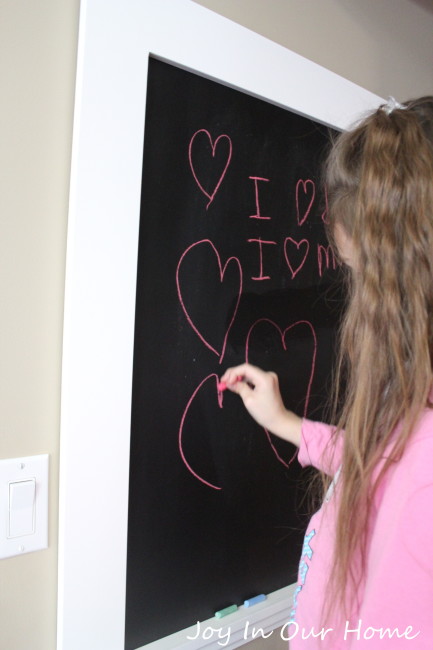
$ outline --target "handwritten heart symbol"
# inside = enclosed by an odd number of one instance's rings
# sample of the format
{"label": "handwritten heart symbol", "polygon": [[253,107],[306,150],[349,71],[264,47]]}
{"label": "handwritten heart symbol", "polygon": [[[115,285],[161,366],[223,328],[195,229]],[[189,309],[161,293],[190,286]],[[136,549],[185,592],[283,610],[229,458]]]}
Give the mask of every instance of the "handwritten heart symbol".
{"label": "handwritten heart symbol", "polygon": [[[206,206],[206,211],[212,202],[224,178],[231,160],[232,154],[232,142],[229,136],[225,134],[219,135],[213,143],[210,133],[205,129],[200,129],[194,133],[189,144],[189,162],[193,176],[200,190],[209,200]],[[210,145],[212,158],[215,159],[217,145],[225,139],[228,143],[228,151],[222,172],[221,173],[212,192],[210,193],[204,188],[198,177],[196,169],[193,160],[193,145],[199,136],[201,141],[204,138],[199,134],[204,134],[206,137]],[[195,149],[199,145],[195,144]],[[207,146],[207,141],[204,142]]]}
{"label": "handwritten heart symbol", "polygon": [[[303,239],[299,241],[299,242],[290,237],[286,237],[284,244],[284,255],[288,266],[290,270],[292,275],[293,280],[302,268],[306,260],[309,250],[309,243],[307,239]],[[305,247],[305,252],[303,257],[301,261],[295,269],[290,262],[288,253],[287,248],[287,244],[290,243],[295,245],[298,251],[303,244]]]}
{"label": "handwritten heart symbol", "polygon": [[[236,316],[242,291],[243,281],[243,277],[242,268],[239,259],[235,257],[230,257],[223,266],[218,251],[213,243],[208,238],[194,243],[185,250],[180,259],[176,271],[176,281],[179,300],[188,322],[205,346],[220,358],[219,363],[221,363],[224,357],[228,336]],[[208,244],[211,248],[217,260],[219,272],[219,280],[222,286],[222,284],[227,270],[230,264],[238,269],[238,285],[235,289],[235,299],[233,303],[233,293],[227,290],[227,303],[231,305],[231,311],[225,321],[229,323],[224,332],[222,346],[220,352],[208,341],[200,331],[194,322],[185,304],[181,288],[180,275],[180,269],[185,257],[189,255],[194,248]]]}
{"label": "handwritten heart symbol", "polygon": [[[273,321],[267,318],[261,318],[253,324],[248,332],[246,340],[245,357],[247,364],[249,361],[250,338],[255,327],[260,323],[266,323],[277,330],[280,336],[282,346],[284,351],[287,352],[286,336],[289,331],[296,327],[303,325],[307,326],[311,333],[314,345],[310,368],[310,372],[305,399],[303,416],[306,417],[308,410],[311,388],[314,376],[315,370],[317,351],[317,337],[313,326],[310,321],[302,320],[294,322],[283,330]],[[268,430],[264,428],[268,441],[278,461],[288,468],[295,457],[297,452],[288,463],[281,457],[277,449],[273,443],[271,435]]]}
{"label": "handwritten heart symbol", "polygon": [[[306,220],[311,210],[315,197],[315,182],[309,179],[305,180],[299,179],[296,185],[296,189],[295,196],[296,201],[297,221],[300,227]],[[300,200],[300,188],[302,188],[303,196],[308,200],[308,204],[301,217]]]}
{"label": "handwritten heart symbol", "polygon": [[179,450],[182,460],[190,473],[201,482],[211,488],[218,490],[223,489],[211,483],[201,476],[192,468],[185,455],[184,450],[183,436],[184,430],[184,425],[190,408],[196,396],[205,384],[213,377],[215,381],[219,409],[223,407],[223,396],[222,392],[218,391],[218,385],[219,379],[217,374],[213,373],[203,379],[196,388],[188,401],[181,420],[178,435],[178,440]]}

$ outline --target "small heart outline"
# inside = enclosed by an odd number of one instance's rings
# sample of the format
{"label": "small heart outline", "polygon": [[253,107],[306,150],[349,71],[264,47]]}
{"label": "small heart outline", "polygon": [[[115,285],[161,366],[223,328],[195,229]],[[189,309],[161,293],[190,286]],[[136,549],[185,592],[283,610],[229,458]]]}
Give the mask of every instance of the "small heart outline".
{"label": "small heart outline", "polygon": [[[194,133],[190,141],[188,149],[189,163],[194,178],[200,190],[209,200],[206,206],[206,211],[214,199],[217,192],[225,176],[231,160],[232,154],[232,142],[230,137],[226,134],[219,135],[213,143],[210,133],[205,129],[200,129]],[[197,136],[203,132],[207,137],[210,143],[212,151],[212,158],[215,158],[216,147],[222,139],[227,139],[229,146],[228,156],[223,170],[211,195],[206,191],[200,182],[192,159],[193,156],[192,151],[193,144]]]}
{"label": "small heart outline", "polygon": [[[284,254],[286,262],[290,270],[292,275],[293,280],[299,272],[303,267],[308,255],[310,246],[308,240],[304,238],[298,242],[291,237],[286,237],[284,244]],[[293,268],[288,256],[287,249],[287,242],[292,242],[296,246],[298,251],[302,244],[306,244],[306,250],[303,258],[301,262],[295,270]]]}

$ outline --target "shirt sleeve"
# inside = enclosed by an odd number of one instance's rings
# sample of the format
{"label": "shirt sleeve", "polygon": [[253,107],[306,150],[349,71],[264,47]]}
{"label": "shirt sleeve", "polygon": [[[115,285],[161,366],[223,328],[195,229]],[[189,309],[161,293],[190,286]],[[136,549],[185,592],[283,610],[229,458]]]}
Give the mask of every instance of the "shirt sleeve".
{"label": "shirt sleeve", "polygon": [[335,427],[319,422],[309,420],[304,418],[302,422],[301,435],[301,440],[298,455],[298,460],[302,467],[311,465],[324,472],[332,476],[334,475],[341,463],[342,457],[342,436],[340,435],[336,441],[333,435],[335,431]]}

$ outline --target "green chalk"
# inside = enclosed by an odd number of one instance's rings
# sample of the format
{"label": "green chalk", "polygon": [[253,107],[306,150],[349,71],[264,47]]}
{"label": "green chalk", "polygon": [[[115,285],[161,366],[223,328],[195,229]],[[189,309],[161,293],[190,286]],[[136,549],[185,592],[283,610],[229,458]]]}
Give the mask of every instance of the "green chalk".
{"label": "green chalk", "polygon": [[235,612],[238,608],[236,604],[229,606],[219,611],[215,612],[215,617],[217,618],[221,618],[225,616]]}

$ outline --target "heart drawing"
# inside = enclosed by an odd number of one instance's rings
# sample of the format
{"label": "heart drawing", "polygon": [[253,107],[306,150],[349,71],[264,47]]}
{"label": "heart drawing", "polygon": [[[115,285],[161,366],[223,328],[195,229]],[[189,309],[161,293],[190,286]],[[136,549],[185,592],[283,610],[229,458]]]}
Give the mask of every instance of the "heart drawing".
{"label": "heart drawing", "polygon": [[[273,321],[267,318],[260,318],[250,328],[248,332],[246,341],[245,358],[246,362],[249,363],[250,349],[250,339],[255,328],[262,323],[266,323],[277,330],[284,351],[287,352],[286,336],[290,331],[297,327],[306,326],[310,331],[313,342],[313,350],[311,360],[310,370],[305,397],[304,409],[303,416],[306,417],[308,409],[312,384],[315,372],[317,349],[317,338],[315,330],[311,322],[304,320],[294,322],[283,330]],[[265,427],[264,429],[270,445],[276,457],[285,467],[289,467],[290,464],[296,456],[297,451],[288,463],[281,457],[277,449],[273,443],[271,435]]]}
{"label": "heart drawing", "polygon": [[[293,280],[302,268],[307,258],[309,250],[309,243],[307,239],[303,239],[298,242],[294,239],[290,237],[286,237],[284,244],[284,254],[286,262],[290,270],[292,275]],[[288,243],[294,251],[293,245],[298,252],[301,247],[305,248],[304,249],[303,256],[299,263],[299,256],[298,258],[298,264],[294,265],[291,261],[290,257],[293,257],[293,252],[289,257],[288,247],[289,249]]]}
{"label": "heart drawing", "polygon": [[[205,129],[200,129],[194,133],[189,144],[189,162],[193,176],[200,190],[209,200],[206,206],[206,211],[214,199],[217,192],[225,176],[231,160],[232,154],[232,142],[229,136],[225,134],[221,134],[213,141],[209,132]],[[198,171],[197,167],[200,168],[199,157],[202,165],[206,157],[210,160],[214,185],[210,188],[205,188],[205,175],[202,169]],[[221,151],[221,145],[225,142],[229,145],[224,156],[224,149],[216,160],[216,154],[217,146]],[[201,182],[198,174],[201,174]]]}
{"label": "heart drawing", "polygon": [[310,179],[305,180],[299,179],[296,185],[295,198],[296,202],[297,222],[300,227],[306,220],[310,212],[314,202],[315,196],[315,183]]}
{"label": "heart drawing", "polygon": [[[223,266],[219,253],[212,241],[208,239],[204,239],[194,243],[187,248],[182,255],[178,263],[176,271],[176,281],[178,297],[183,311],[189,324],[206,347],[219,357],[219,363],[221,363],[224,357],[228,336],[237,314],[239,304],[242,292],[243,282],[243,276],[241,264],[237,257],[230,257]],[[216,258],[219,274],[220,296],[216,292],[219,289],[214,289],[213,296],[217,296],[213,301],[213,305],[218,304],[218,296],[224,305],[224,313],[228,310],[226,318],[224,320],[224,330],[219,333],[222,338],[221,348],[219,350],[213,345],[208,340],[209,335],[204,335],[196,324],[187,307],[185,295],[189,292],[193,293],[195,287],[186,282],[183,289],[180,272],[182,265],[187,257],[198,247],[204,248],[205,246],[210,248],[213,257]],[[224,279],[229,266],[236,269],[235,286],[232,286],[233,275],[224,286]],[[202,311],[203,305],[200,301],[199,307],[199,311]],[[206,270],[210,269],[210,264],[206,263]],[[207,293],[203,290],[202,300]],[[200,276],[200,269],[197,267],[196,271]],[[200,259],[207,259],[205,256]]]}
{"label": "heart drawing", "polygon": [[[205,485],[215,490],[221,490],[222,488],[200,475],[197,470],[193,468],[186,456],[184,438],[188,416],[192,406],[196,398],[201,391],[205,389],[207,384],[215,382],[215,388],[216,404],[221,410],[223,407],[223,393],[218,388],[219,379],[217,373],[211,373],[202,380],[194,390],[187,403],[182,416],[178,432],[178,445],[181,458],[188,471],[199,481]],[[313,342],[313,349],[305,398],[303,417],[306,417],[308,411],[311,389],[315,371],[317,351],[317,339],[314,327],[309,321],[303,320],[294,322],[283,330],[273,321],[267,318],[260,318],[250,328],[247,335],[245,353],[245,357],[247,364],[249,361],[250,349],[250,340],[254,330],[259,324],[264,323],[269,325],[277,331],[283,350],[287,353],[286,335],[296,327],[307,326]],[[265,433],[270,446],[277,460],[287,468],[295,458],[297,451],[288,463],[282,458],[272,440],[272,436],[266,428],[264,428]]]}
{"label": "heart drawing", "polygon": [[207,382],[213,378],[216,384],[215,386],[219,408],[223,408],[223,393],[218,390],[218,385],[219,379],[217,374],[213,373],[203,379],[194,391],[189,400],[184,411],[181,421],[178,434],[178,445],[181,458],[188,470],[194,477],[207,486],[216,490],[221,490],[222,488],[213,484],[198,474],[192,467],[186,458],[184,451],[184,447],[183,438],[185,421],[191,406],[196,396]]}

